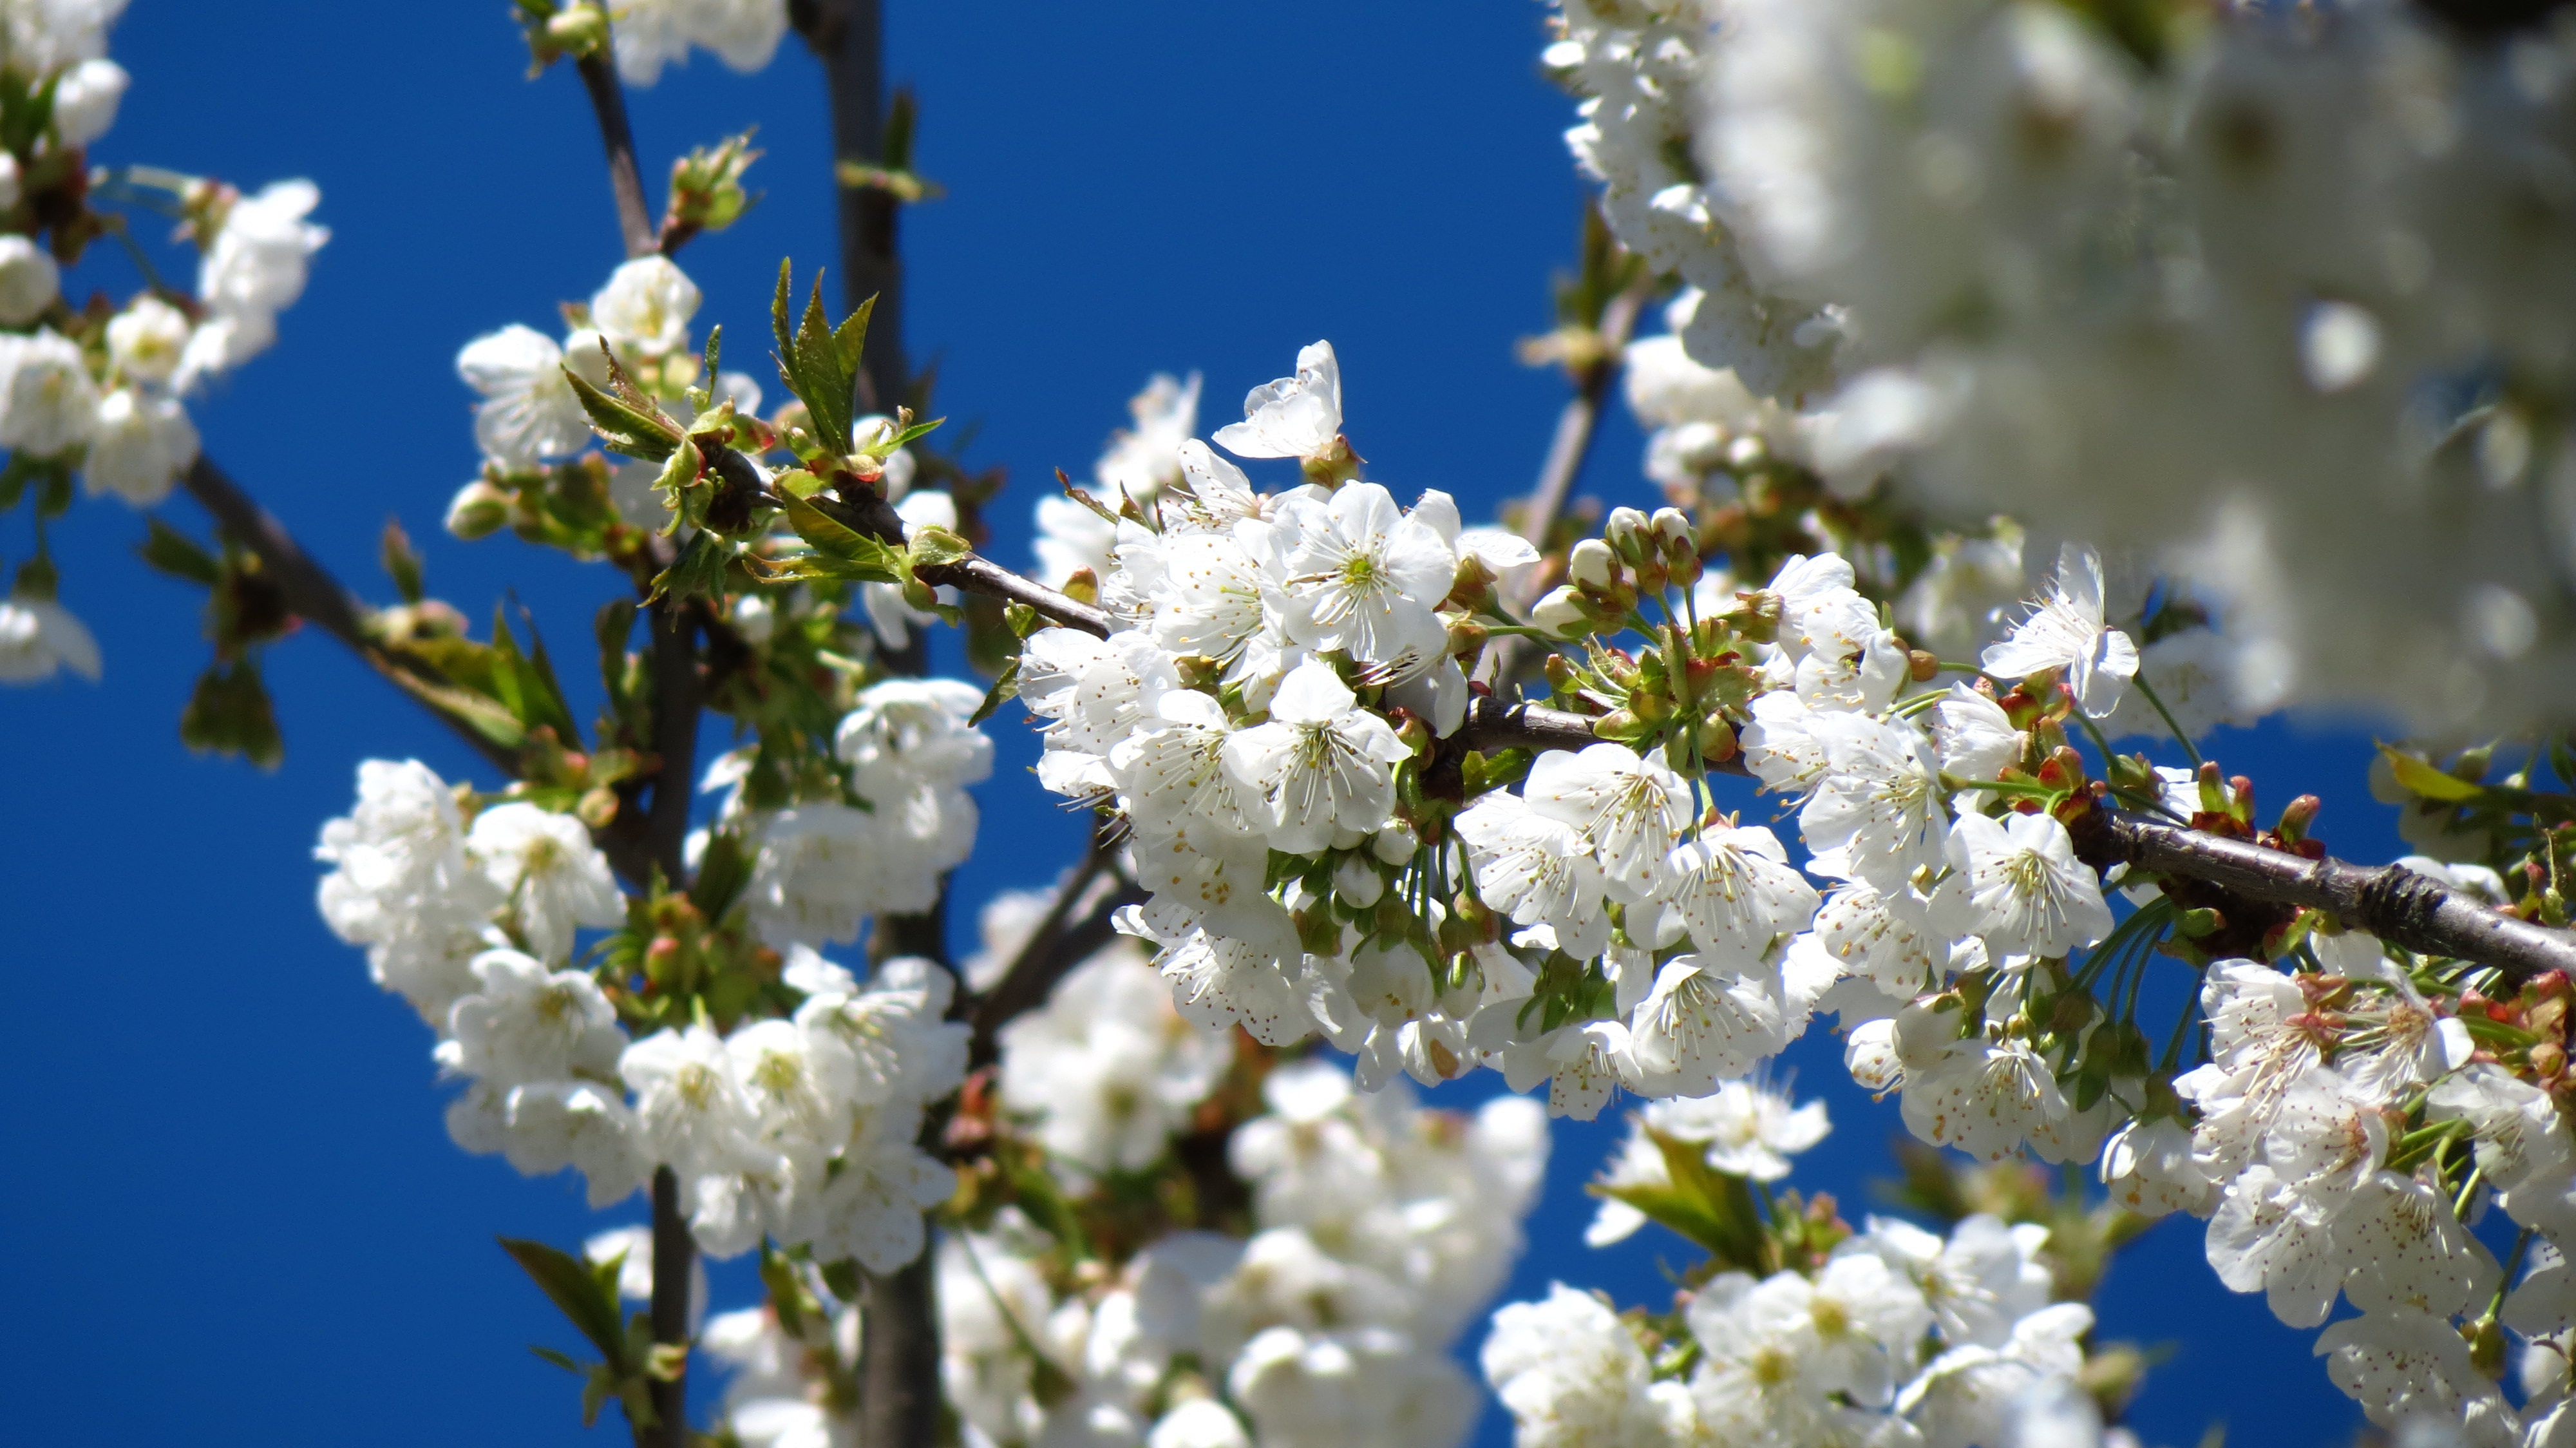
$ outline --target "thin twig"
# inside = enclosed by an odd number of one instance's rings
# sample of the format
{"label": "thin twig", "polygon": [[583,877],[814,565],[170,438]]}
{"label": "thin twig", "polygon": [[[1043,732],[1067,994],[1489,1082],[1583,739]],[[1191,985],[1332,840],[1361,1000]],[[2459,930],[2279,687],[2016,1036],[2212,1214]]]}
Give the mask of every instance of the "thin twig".
{"label": "thin twig", "polygon": [[[1563,406],[1533,493],[1525,507],[1521,521],[1521,534],[1544,553],[1549,535],[1587,461],[1609,389],[1621,371],[1625,349],[1649,293],[1643,284],[1618,292],[1604,308],[1596,330],[1600,351],[1577,372],[1574,393]],[[1514,618],[1526,617],[1530,605],[1554,582],[1552,565],[1543,560],[1504,600]],[[1526,645],[1517,635],[1497,638],[1487,656],[1493,667],[1487,676],[1499,683],[1508,683]]]}
{"label": "thin twig", "polygon": [[1144,903],[1145,892],[1124,879],[1086,907],[1082,904],[1110,868],[1111,852],[1102,842],[1103,824],[1096,821],[1089,849],[999,980],[971,1004],[970,1071],[998,1060],[1000,1031],[1017,1017],[1042,1005],[1065,975],[1101,948],[1115,932],[1109,920],[1121,907]]}
{"label": "thin twig", "polygon": [[607,47],[580,59],[576,67],[589,97],[604,146],[625,254],[631,258],[652,254],[659,249],[659,234],[647,203],[624,96]]}

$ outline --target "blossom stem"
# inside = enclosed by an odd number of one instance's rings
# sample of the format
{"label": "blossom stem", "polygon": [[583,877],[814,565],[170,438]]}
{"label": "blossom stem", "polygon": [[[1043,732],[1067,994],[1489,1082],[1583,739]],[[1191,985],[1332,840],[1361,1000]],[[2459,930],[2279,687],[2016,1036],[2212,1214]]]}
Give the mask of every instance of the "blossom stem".
{"label": "blossom stem", "polygon": [[2202,763],[2202,758],[2189,734],[2183,730],[2176,718],[2153,688],[2142,669],[2130,682],[2149,702],[2171,731],[2195,769]]}

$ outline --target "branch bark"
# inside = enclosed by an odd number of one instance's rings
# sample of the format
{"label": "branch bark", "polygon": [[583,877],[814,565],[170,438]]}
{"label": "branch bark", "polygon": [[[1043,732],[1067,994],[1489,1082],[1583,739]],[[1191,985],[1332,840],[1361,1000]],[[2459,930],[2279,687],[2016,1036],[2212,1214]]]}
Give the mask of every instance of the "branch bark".
{"label": "branch bark", "polygon": [[870,322],[858,395],[864,411],[888,413],[907,399],[911,381],[904,349],[904,312],[899,237],[900,201],[882,190],[842,185],[836,167],[843,160],[875,163],[883,159],[887,111],[883,61],[883,22],[879,0],[790,0],[790,19],[824,64],[831,115],[845,302],[851,308],[872,295],[877,299]]}
{"label": "branch bark", "polygon": [[[689,1289],[695,1244],[680,1209],[679,1183],[673,1169],[663,1165],[655,1170],[652,1186],[652,1231],[653,1293],[649,1308],[650,1324],[656,1343],[685,1343],[689,1341]],[[670,1448],[686,1448],[692,1437],[687,1425],[685,1359],[681,1376],[670,1382],[654,1380],[649,1390],[658,1424],[648,1433],[638,1435],[638,1442]]]}
{"label": "branch bark", "polygon": [[647,203],[625,100],[608,48],[578,60],[576,67],[591,102],[604,147],[625,254],[632,259],[657,252],[660,238]]}
{"label": "branch bark", "polygon": [[2137,869],[2203,881],[2254,901],[2327,911],[2348,927],[2359,928],[2406,950],[2490,966],[2516,985],[2553,970],[2576,975],[2576,933],[2536,925],[2501,912],[2398,864],[2368,868],[2333,859],[2316,860],[2155,821],[2124,817],[2099,809],[2077,822],[2074,832],[2079,855],[2095,864],[2124,861]]}
{"label": "branch bark", "polygon": [[1089,848],[1080,864],[1059,890],[1048,911],[995,985],[972,1002],[967,1012],[971,1025],[969,1071],[981,1068],[998,1060],[1000,1030],[1019,1016],[1042,1005],[1065,975],[1101,948],[1115,935],[1110,918],[1124,905],[1144,903],[1146,892],[1123,880],[1085,908],[1083,902],[1110,869],[1112,851],[1103,840],[1111,822],[1095,817]]}

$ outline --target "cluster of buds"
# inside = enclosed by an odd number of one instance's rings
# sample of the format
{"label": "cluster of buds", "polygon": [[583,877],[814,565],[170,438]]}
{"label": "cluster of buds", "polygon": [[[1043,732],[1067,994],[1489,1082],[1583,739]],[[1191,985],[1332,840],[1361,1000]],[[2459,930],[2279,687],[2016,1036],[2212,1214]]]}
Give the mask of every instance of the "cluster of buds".
{"label": "cluster of buds", "polygon": [[1638,509],[1622,507],[1610,513],[1601,539],[1585,539],[1574,546],[1568,561],[1568,582],[1543,597],[1533,609],[1532,622],[1538,629],[1566,640],[1619,631],[1631,622],[1642,598],[1661,598],[1670,588],[1691,589],[1703,572],[1695,533],[1687,516],[1675,508],[1660,509],[1650,518]]}
{"label": "cluster of buds", "polygon": [[[631,902],[628,925],[605,947],[603,987],[631,1028],[641,1033],[662,1026],[687,1026],[699,1010],[720,1029],[728,1030],[764,1002],[775,1015],[792,1010],[795,997],[780,984],[783,960],[778,951],[760,942],[745,924],[741,912],[714,908],[731,902],[705,899],[710,872],[702,872],[698,887],[686,894],[665,889],[649,900]],[[708,852],[720,890],[727,875],[739,880],[739,855],[721,835]],[[733,870],[715,858],[720,849],[733,858]],[[624,983],[641,976],[641,987],[630,991]]]}

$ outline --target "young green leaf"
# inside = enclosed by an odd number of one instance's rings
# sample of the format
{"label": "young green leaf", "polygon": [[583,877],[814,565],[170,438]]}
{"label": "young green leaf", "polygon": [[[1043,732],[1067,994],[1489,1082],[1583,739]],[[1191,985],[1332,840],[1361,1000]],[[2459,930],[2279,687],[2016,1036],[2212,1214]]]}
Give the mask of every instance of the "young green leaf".
{"label": "young green leaf", "polygon": [[609,358],[611,390],[603,392],[567,365],[563,372],[590,418],[594,431],[610,451],[654,462],[664,462],[682,439],[683,430],[637,390],[611,354]]}
{"label": "young green leaf", "polygon": [[971,545],[954,533],[934,526],[915,529],[908,547],[915,567],[949,564],[973,554]]}
{"label": "young green leaf", "polygon": [[200,546],[156,517],[147,517],[148,537],[137,549],[138,555],[155,570],[170,576],[211,588],[222,580],[221,564]]}
{"label": "young green leaf", "polygon": [[496,1239],[583,1336],[599,1350],[613,1372],[624,1374],[626,1361],[626,1342],[613,1275],[605,1283],[587,1262],[541,1242],[506,1238]]}
{"label": "young green leaf", "polygon": [[1021,659],[1015,656],[1007,663],[978,708],[968,721],[969,727],[979,725],[992,716],[1004,702],[1018,695]]}

